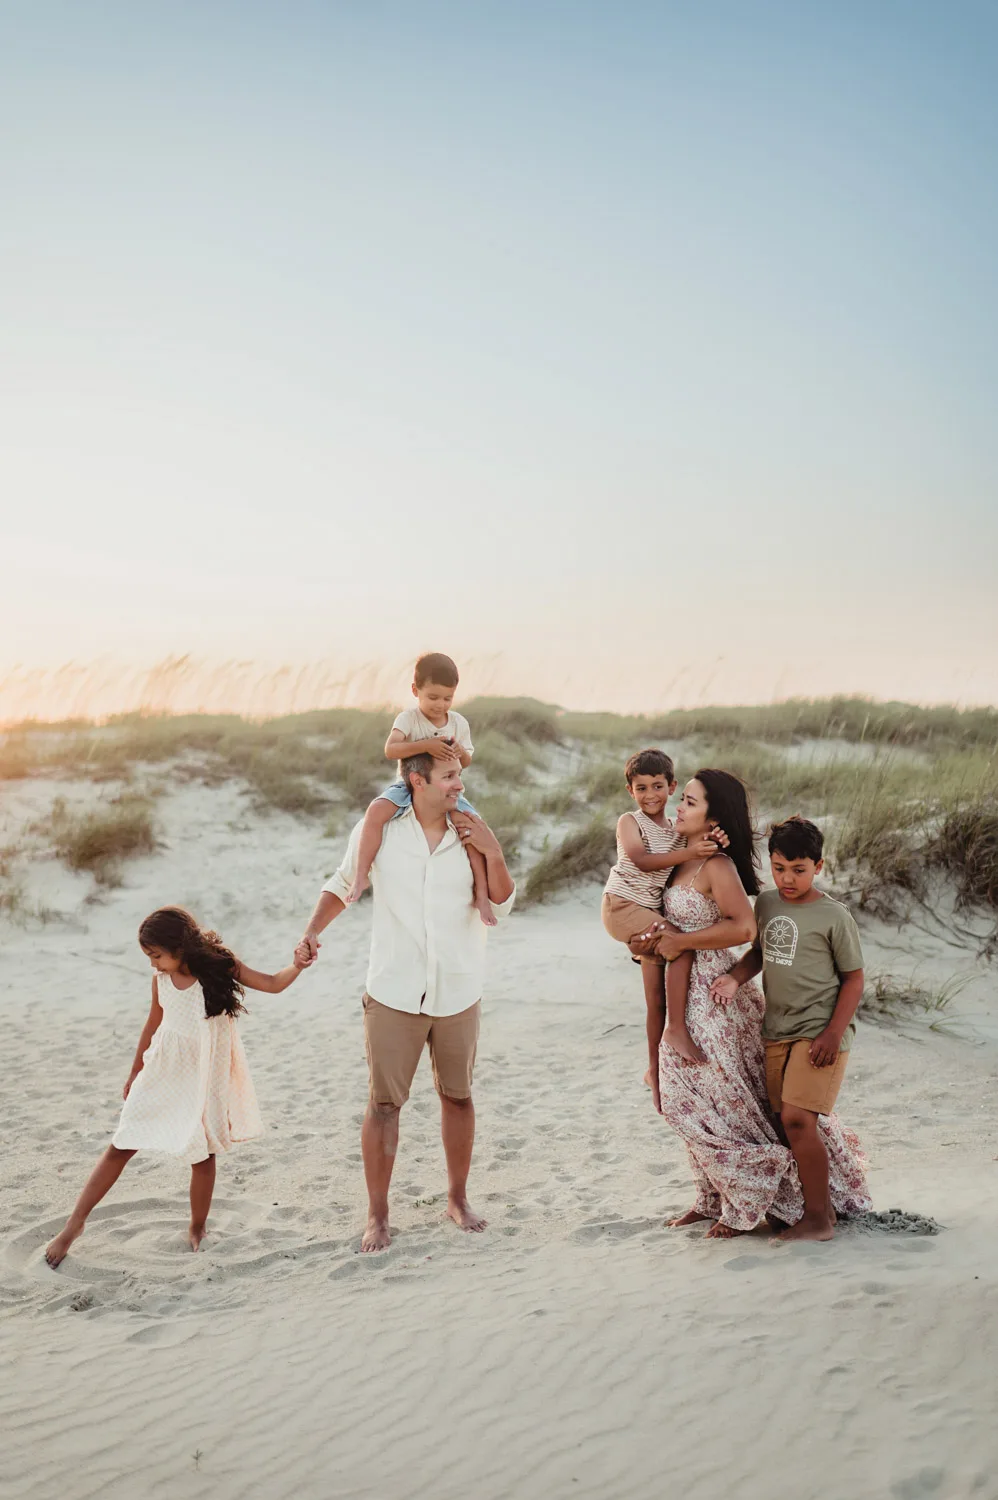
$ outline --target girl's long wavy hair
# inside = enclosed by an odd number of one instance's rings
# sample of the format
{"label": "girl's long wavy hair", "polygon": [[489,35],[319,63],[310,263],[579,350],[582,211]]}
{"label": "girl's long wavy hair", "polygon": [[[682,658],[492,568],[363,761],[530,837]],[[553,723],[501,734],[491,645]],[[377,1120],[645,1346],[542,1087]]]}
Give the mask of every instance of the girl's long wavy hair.
{"label": "girl's long wavy hair", "polygon": [[747,895],[754,896],[761,890],[748,792],[743,782],[734,774],[718,769],[705,768],[695,772],[695,778],[704,788],[710,818],[722,828],[729,840],[729,846],[725,852],[734,864]]}
{"label": "girl's long wavy hair", "polygon": [[224,944],[216,932],[201,928],[192,914],[182,907],[168,906],[155,911],[140,924],[138,939],[143,949],[158,948],[181,959],[187,969],[201,985],[204,996],[206,1014],[210,1017],[224,1014],[235,1016],[245,1010],[241,998],[244,992],[238,980],[239,964],[233,953]]}

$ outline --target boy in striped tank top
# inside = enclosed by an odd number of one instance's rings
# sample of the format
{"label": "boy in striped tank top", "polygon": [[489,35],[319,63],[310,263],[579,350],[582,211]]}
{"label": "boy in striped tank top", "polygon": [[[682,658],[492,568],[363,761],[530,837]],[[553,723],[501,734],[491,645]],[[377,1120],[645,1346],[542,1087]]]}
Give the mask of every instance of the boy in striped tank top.
{"label": "boy in striped tank top", "polygon": [[[602,900],[602,923],[611,937],[624,943],[647,930],[651,920],[661,915],[663,891],[673,867],[689,860],[706,860],[728,841],[720,830],[688,847],[664,809],[677,784],[672,759],[659,749],[646,749],[630,757],[625,766],[626,788],[638,807],[620,816],[616,831],[618,858],[609,875]],[[653,1088],[657,1076],[659,1039],[691,1063],[704,1063],[705,1057],[688,1032],[685,1015],[688,984],[695,954],[690,950],[668,964],[656,955],[640,959],[646,1004],[649,1068],[644,1080]]]}

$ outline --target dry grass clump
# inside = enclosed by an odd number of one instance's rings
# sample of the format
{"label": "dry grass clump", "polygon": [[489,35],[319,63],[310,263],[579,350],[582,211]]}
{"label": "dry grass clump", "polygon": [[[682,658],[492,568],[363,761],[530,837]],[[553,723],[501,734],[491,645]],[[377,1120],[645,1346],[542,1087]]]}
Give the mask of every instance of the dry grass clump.
{"label": "dry grass clump", "polygon": [[949,812],[944,818],[929,849],[930,860],[954,874],[961,899],[965,903],[979,902],[998,909],[998,798],[992,795]]}
{"label": "dry grass clump", "polygon": [[546,900],[559,889],[581,879],[606,875],[616,858],[615,825],[601,816],[593,819],[583,827],[570,833],[553,849],[543,854],[530,871],[525,884],[523,904],[527,905]]}
{"label": "dry grass clump", "polygon": [[95,810],[78,814],[70,813],[63,798],[57,798],[46,825],[38,825],[36,831],[48,831],[56,854],[74,871],[90,871],[98,885],[120,885],[120,864],[125,859],[153,852],[156,840],[150,804],[147,799],[126,795]]}
{"label": "dry grass clump", "polygon": [[558,709],[531,698],[500,698],[478,697],[469,701],[461,710],[470,722],[477,752],[478,737],[485,732],[495,732],[517,741],[526,741],[538,744],[556,744],[563,738]]}
{"label": "dry grass clump", "polygon": [[877,1024],[886,1024],[903,1020],[914,1012],[933,1015],[937,1018],[933,1026],[967,984],[966,978],[955,977],[940,985],[934,987],[921,984],[913,974],[908,981],[885,971],[869,976],[858,1014],[860,1019]]}

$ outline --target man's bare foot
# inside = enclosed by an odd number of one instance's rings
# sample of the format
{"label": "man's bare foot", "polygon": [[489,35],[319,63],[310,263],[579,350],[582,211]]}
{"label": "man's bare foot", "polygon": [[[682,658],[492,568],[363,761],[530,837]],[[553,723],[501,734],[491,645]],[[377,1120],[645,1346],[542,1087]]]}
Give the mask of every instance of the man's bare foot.
{"label": "man's bare foot", "polygon": [[45,1259],[52,1268],[58,1267],[65,1258],[71,1245],[83,1232],[84,1224],[75,1225],[70,1220],[64,1228],[47,1247],[45,1253]]}
{"label": "man's bare foot", "polygon": [[689,1063],[699,1065],[707,1062],[706,1056],[693,1040],[686,1029],[681,1031],[668,1025],[664,1029],[662,1040],[663,1044],[672,1050]]}
{"label": "man's bare foot", "polygon": [[805,1214],[798,1223],[787,1228],[774,1237],[773,1244],[786,1243],[797,1241],[828,1241],[834,1238],[835,1220],[829,1216]]}
{"label": "man's bare foot", "polygon": [[379,1252],[385,1250],[390,1246],[391,1240],[389,1224],[387,1218],[380,1218],[372,1215],[369,1219],[361,1241],[361,1253],[368,1253]]}
{"label": "man's bare foot", "polygon": [[367,888],[369,884],[369,879],[365,876],[357,876],[351,886],[346,898],[345,904],[349,905],[359,901],[363,893]]}
{"label": "man's bare foot", "polygon": [[707,1233],[705,1238],[714,1239],[727,1239],[739,1236],[745,1232],[741,1230],[717,1221]]}
{"label": "man's bare foot", "polygon": [[449,1199],[446,1214],[463,1230],[476,1233],[481,1232],[487,1227],[487,1221],[472,1210],[466,1199],[459,1200]]}
{"label": "man's bare foot", "polygon": [[192,1221],[189,1227],[188,1240],[192,1251],[197,1252],[206,1234],[206,1223],[199,1224]]}
{"label": "man's bare foot", "polygon": [[483,924],[489,927],[494,927],[498,925],[496,917],[487,895],[483,897],[475,899],[474,904],[478,911]]}
{"label": "man's bare foot", "polygon": [[691,1209],[679,1217],[671,1220],[667,1221],[667,1227],[685,1227],[694,1223],[712,1221],[713,1216],[700,1212],[695,1209]]}

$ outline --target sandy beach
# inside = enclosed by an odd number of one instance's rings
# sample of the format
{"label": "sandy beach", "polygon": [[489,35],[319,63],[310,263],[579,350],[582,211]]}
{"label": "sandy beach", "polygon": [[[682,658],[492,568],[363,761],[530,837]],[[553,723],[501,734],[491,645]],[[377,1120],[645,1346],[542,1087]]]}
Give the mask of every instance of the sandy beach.
{"label": "sandy beach", "polygon": [[[365,1204],[358,1135],[367,1088],[360,1010],[371,908],[367,901],[330,928],[319,964],[282,997],[252,996],[241,1028],[268,1133],[222,1160],[208,1239],[197,1257],[185,1247],[187,1167],[167,1158],[136,1158],[57,1273],[41,1257],[111,1131],[149,995],[149,968],[133,937],[140,918],[163,901],[184,902],[257,967],[284,963],[343,842],[290,815],[252,813],[237,785],[177,787],[157,802],[162,848],[129,864],[123,885],[94,897],[93,881],[45,858],[33,865],[31,895],[51,920],[4,926],[2,946],[0,1493],[13,1500],[151,1496],[324,1500],[334,1496],[626,1497],[677,1490],[697,1500],[729,1495],[774,1500],[998,1497],[994,1458],[998,1106],[993,977],[971,949],[922,930],[863,923],[868,965],[968,978],[953,1022],[932,1030],[927,1016],[891,1026],[861,1025],[839,1110],[865,1144],[876,1207],[926,1215],[942,1226],[935,1236],[846,1227],[832,1244],[773,1248],[765,1232],[718,1244],[662,1225],[692,1197],[683,1149],[653,1112],[643,1085],[643,1015],[636,973],[598,924],[598,887],[588,883],[515,917],[493,937],[476,1090],[479,1127],[470,1198],[490,1219],[484,1236],[464,1236],[442,1217],[445,1183],[435,1095],[425,1060],[404,1115],[393,1193],[394,1244],[383,1257],[357,1254]],[[7,844],[52,804],[52,783],[28,779],[4,787],[2,841]],[[83,782],[56,789],[81,803],[96,792]]]}

